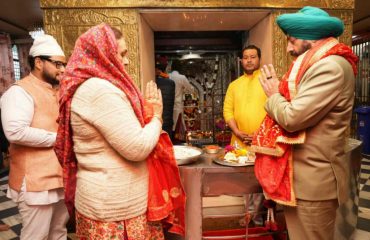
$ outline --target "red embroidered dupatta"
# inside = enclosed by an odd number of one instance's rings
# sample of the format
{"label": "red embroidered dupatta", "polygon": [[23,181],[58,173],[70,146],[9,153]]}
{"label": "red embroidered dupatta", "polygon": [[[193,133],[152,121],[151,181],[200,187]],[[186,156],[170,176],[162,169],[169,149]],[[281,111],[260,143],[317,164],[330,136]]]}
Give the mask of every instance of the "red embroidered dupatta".
{"label": "red embroidered dupatta", "polygon": [[[296,201],[293,186],[293,167],[292,150],[293,144],[304,144],[305,136],[305,131],[291,133],[286,131],[273,120],[270,116],[266,115],[259,129],[253,138],[251,150],[256,152],[255,170],[255,174],[264,191],[266,198],[271,199],[281,204],[285,205],[296,206]],[[315,63],[321,59],[331,55],[338,55],[347,59],[351,64],[355,74],[358,72],[356,66],[358,59],[353,53],[351,49],[347,46],[339,43],[335,38],[328,38],[318,42],[316,46],[297,58],[292,64],[288,72],[283,77],[279,87],[280,94],[290,101],[294,98],[301,79],[305,72]]]}
{"label": "red embroidered dupatta", "polygon": [[[141,94],[129,76],[124,69],[123,64],[117,59],[117,43],[113,32],[109,26],[105,24],[101,24],[90,29],[78,38],[73,53],[69,60],[65,75],[61,81],[60,96],[60,108],[59,125],[55,150],[57,156],[63,168],[63,176],[65,191],[65,201],[70,214],[74,213],[74,202],[76,186],[77,160],[73,149],[72,130],[70,125],[71,107],[72,98],[76,90],[82,83],[90,78],[95,77],[107,80],[124,92],[128,98],[142,127],[152,119],[152,109],[150,105],[146,105]],[[156,146],[147,159],[147,163],[149,174],[149,185],[147,217],[148,221],[161,221],[171,232],[184,235],[185,231],[185,218],[184,214],[185,206],[185,193],[181,184],[179,172],[174,156],[173,147],[167,133],[162,133]]]}

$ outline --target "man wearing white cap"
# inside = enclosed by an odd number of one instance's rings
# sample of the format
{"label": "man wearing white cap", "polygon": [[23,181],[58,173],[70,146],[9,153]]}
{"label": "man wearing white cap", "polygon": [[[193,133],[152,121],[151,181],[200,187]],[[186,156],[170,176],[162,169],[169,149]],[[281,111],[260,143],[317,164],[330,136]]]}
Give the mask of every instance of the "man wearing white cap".
{"label": "man wearing white cap", "polygon": [[44,35],[36,38],[29,52],[29,63],[32,71],[28,76],[18,81],[5,92],[1,99],[2,122],[5,134],[10,144],[9,150],[11,159],[10,163],[9,184],[7,196],[17,203],[22,220],[21,239],[30,239],[34,240],[49,239],[58,240],[67,238],[66,223],[69,217],[64,202],[64,197],[62,173],[62,169],[53,150],[56,138],[56,132],[58,127],[57,120],[59,112],[57,88],[66,66],[66,61],[63,51],[55,39],[49,35]]}

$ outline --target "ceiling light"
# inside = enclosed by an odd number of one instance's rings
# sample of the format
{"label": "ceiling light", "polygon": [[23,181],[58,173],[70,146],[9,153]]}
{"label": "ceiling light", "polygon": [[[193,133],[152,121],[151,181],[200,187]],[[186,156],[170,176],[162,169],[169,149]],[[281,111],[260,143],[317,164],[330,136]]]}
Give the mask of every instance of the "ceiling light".
{"label": "ceiling light", "polygon": [[182,60],[198,59],[199,59],[203,58],[198,54],[190,52],[189,53],[182,56],[181,59]]}

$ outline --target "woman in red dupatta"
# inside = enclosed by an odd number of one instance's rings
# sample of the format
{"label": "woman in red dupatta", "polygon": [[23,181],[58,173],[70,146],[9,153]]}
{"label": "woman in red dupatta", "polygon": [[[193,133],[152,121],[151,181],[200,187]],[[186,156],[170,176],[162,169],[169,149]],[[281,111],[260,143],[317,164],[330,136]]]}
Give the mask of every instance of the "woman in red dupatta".
{"label": "woman in red dupatta", "polygon": [[[101,24],[90,29],[78,38],[73,52],[67,66],[65,75],[61,83],[60,96],[60,107],[59,126],[55,150],[59,160],[63,167],[63,175],[65,187],[65,201],[70,214],[74,214],[74,204],[76,188],[78,167],[78,160],[74,151],[73,131],[71,125],[71,111],[72,99],[79,86],[91,78],[98,78],[106,80],[125,93],[138,120],[143,128],[153,117],[153,106],[146,103],[136,86],[126,72],[120,59],[118,43],[121,38],[108,24]],[[134,226],[151,222],[159,222],[171,232],[184,236],[184,222],[185,194],[181,183],[178,168],[174,156],[172,144],[167,133],[162,132],[156,145],[153,150],[146,159],[148,172],[148,201],[146,215],[120,221],[106,222],[87,218],[76,211],[77,233],[89,232],[84,238],[93,239],[113,238],[124,239],[163,239],[163,234],[158,226],[151,225],[150,231],[140,231],[141,226]]]}

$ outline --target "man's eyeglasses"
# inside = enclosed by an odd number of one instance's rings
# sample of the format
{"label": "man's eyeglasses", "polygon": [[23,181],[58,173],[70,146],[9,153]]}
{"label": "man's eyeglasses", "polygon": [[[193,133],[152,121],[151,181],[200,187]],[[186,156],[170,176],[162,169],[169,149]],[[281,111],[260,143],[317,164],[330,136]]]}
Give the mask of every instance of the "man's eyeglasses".
{"label": "man's eyeglasses", "polygon": [[66,63],[59,61],[53,60],[47,57],[39,56],[40,59],[45,60],[54,64],[57,69],[61,69],[63,67],[65,68],[67,64],[68,63]]}

